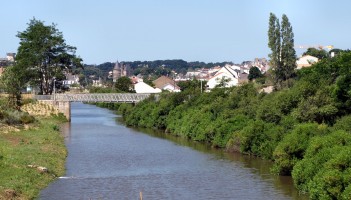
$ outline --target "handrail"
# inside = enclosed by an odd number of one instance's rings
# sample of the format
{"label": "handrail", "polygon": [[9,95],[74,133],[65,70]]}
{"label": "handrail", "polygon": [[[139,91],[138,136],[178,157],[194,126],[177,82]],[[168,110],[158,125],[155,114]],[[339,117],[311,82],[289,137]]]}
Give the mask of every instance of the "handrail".
{"label": "handrail", "polygon": [[[152,94],[147,93],[143,94],[133,93],[82,93],[74,94],[68,93],[66,94],[56,94],[55,96],[55,100],[58,101],[80,102],[109,102],[130,103],[136,103],[145,99],[149,97]],[[53,96],[51,95],[35,95],[34,98],[38,100],[53,100]],[[153,95],[158,96],[158,93]]]}

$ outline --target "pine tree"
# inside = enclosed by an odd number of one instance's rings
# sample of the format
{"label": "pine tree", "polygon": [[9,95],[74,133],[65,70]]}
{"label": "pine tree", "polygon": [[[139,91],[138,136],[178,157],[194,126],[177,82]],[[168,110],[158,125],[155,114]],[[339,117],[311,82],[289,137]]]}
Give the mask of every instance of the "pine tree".
{"label": "pine tree", "polygon": [[294,76],[294,71],[296,67],[296,53],[294,47],[294,36],[290,22],[285,14],[282,17],[282,22],[280,26],[279,19],[272,13],[270,13],[269,26],[268,36],[269,40],[268,45],[272,52],[273,53],[269,54],[271,66],[273,69],[273,74],[274,84],[276,89],[283,87],[283,83],[288,80]]}

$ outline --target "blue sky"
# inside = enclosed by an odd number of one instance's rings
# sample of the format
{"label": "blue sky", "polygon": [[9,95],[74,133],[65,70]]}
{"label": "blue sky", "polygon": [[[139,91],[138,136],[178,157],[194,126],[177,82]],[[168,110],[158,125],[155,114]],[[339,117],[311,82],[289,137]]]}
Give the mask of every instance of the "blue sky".
{"label": "blue sky", "polygon": [[252,60],[256,57],[267,57],[270,51],[267,45],[268,37],[267,37],[269,13],[273,11],[280,19],[282,14],[286,14],[292,24],[295,37],[295,45],[332,45],[336,48],[351,49],[351,11],[351,1],[343,0],[328,1],[322,0],[101,0],[97,1],[89,0],[62,0],[58,1],[38,0],[1,1],[0,57],[5,57],[7,52],[16,52],[20,41],[16,36],[18,31],[23,31],[27,28],[27,24],[33,17],[44,22],[48,25],[54,22],[63,34],[67,44],[77,47],[77,54],[83,59],[85,64],[100,64],[104,62],[127,61],[169,59],[183,59],[187,61],[197,61],[212,62],[231,61],[235,63],[240,63],[245,60]]}

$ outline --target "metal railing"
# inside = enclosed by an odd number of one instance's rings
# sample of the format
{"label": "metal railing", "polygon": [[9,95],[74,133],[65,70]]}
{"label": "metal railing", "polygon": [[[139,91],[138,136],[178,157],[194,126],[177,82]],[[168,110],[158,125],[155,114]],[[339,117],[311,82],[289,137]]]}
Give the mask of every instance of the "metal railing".
{"label": "metal railing", "polygon": [[79,102],[107,102],[128,103],[136,103],[145,99],[149,97],[152,94],[147,94],[127,93],[90,93],[86,94],[56,94],[54,99],[54,95],[36,95],[34,98],[38,100],[53,100],[60,101]]}

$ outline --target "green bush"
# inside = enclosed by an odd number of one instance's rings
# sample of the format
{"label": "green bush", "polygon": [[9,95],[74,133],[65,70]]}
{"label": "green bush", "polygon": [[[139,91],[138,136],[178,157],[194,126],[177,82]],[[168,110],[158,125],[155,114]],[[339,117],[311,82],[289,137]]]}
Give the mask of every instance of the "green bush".
{"label": "green bush", "polygon": [[332,126],[333,130],[344,130],[348,132],[349,133],[351,133],[351,115],[347,115],[340,118],[341,119],[336,120],[336,123]]}
{"label": "green bush", "polygon": [[306,150],[305,157],[294,166],[292,173],[295,186],[302,191],[309,192],[311,199],[343,199],[342,195],[349,194],[347,189],[351,182],[351,135],[343,131],[336,131],[330,134],[322,136],[317,136],[311,139],[310,144]]}
{"label": "green bush", "polygon": [[310,140],[313,136],[327,134],[328,130],[326,125],[320,125],[313,123],[307,123],[305,124],[300,124],[295,127],[290,133],[285,136],[275,149],[273,153],[273,157],[275,162],[272,171],[275,173],[283,175],[290,175],[291,171],[296,163],[303,158],[306,150],[309,144]]}

